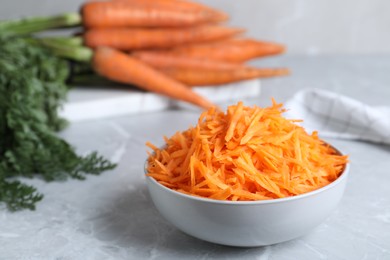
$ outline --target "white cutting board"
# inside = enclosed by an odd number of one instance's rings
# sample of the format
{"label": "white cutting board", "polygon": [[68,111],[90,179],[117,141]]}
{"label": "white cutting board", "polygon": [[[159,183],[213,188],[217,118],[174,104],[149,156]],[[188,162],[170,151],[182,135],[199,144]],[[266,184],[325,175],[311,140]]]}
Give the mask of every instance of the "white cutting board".
{"label": "white cutting board", "polygon": [[[136,114],[163,110],[175,107],[180,107],[184,109],[197,109],[190,105],[170,99],[160,95],[153,93],[141,91],[134,88],[124,89],[125,88],[102,87],[97,88],[85,87],[76,87],[69,92],[68,96],[68,100],[60,111],[60,115],[71,122],[75,122],[100,119],[131,114]],[[260,94],[261,88],[259,80],[250,80],[221,86],[195,87],[194,90],[216,104],[233,104],[245,98],[256,96]]]}

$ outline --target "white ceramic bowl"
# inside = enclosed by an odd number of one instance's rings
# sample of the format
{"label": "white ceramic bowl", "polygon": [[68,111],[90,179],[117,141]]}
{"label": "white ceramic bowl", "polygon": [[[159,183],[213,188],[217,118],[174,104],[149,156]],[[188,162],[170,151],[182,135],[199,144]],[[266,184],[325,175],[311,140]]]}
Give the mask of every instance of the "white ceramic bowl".
{"label": "white ceramic bowl", "polygon": [[146,176],[147,185],[154,204],[163,217],[180,230],[194,237],[207,241],[223,245],[247,247],[270,245],[290,240],[306,234],[325,220],[337,206],[343,195],[349,171],[349,164],[347,164],[343,172],[338,179],[326,186],[317,190],[297,196],[279,199],[259,201],[240,201],[236,202],[215,200],[187,195],[168,188],[160,184],[153,178]]}

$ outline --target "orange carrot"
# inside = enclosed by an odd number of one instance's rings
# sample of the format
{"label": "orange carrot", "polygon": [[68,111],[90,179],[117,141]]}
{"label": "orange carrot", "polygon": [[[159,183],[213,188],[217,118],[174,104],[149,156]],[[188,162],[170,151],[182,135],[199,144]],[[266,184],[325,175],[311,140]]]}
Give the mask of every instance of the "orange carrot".
{"label": "orange carrot", "polygon": [[132,52],[132,56],[148,64],[153,67],[160,69],[178,68],[181,69],[192,69],[215,70],[228,70],[237,69],[243,66],[239,64],[226,62],[213,60],[202,58],[187,57],[174,55],[165,52],[153,51],[136,51]]}
{"label": "orange carrot", "polygon": [[221,11],[202,4],[188,1],[178,0],[114,0],[117,1],[121,1],[134,4],[138,4],[152,6],[157,6],[161,8],[171,8],[176,10],[185,11],[205,11],[213,14],[215,22],[219,22],[228,20],[228,15]]}
{"label": "orange carrot", "polygon": [[207,69],[178,68],[171,68],[161,69],[162,72],[171,77],[187,85],[192,86],[199,86],[218,85],[230,83],[250,79],[271,77],[288,75],[290,70],[283,68],[270,69],[268,68],[257,68],[247,67],[241,66],[234,69],[224,70],[219,70],[215,68]]}
{"label": "orange carrot", "polygon": [[168,77],[145,64],[137,60],[122,52],[106,47],[100,47],[95,50],[92,61],[95,71],[106,78],[114,81],[129,84],[133,84],[141,88],[176,99],[188,102],[203,108],[208,108],[214,105],[206,99],[192,91],[190,88]]}
{"label": "orange carrot", "polygon": [[204,5],[203,4],[191,1],[179,0],[122,0],[125,1],[137,1],[145,3],[157,3],[162,4],[169,5],[173,7],[177,7],[185,9],[196,10],[208,10],[213,9],[208,6]]}
{"label": "orange carrot", "polygon": [[152,29],[148,29],[132,28],[134,29],[125,28],[93,29],[86,31],[84,35],[84,43],[89,47],[95,48],[99,46],[106,46],[122,50],[128,50],[158,48],[168,48],[179,45],[184,44],[200,42],[207,42],[230,37],[244,31],[241,29],[224,27],[220,26],[205,25],[188,28]]}
{"label": "orange carrot", "polygon": [[189,11],[171,8],[163,5],[153,4],[147,4],[133,3],[125,1],[96,1],[85,3],[82,8],[83,25],[88,28],[99,28],[122,27],[174,27],[198,25],[203,23],[216,22],[221,21],[222,17],[221,15],[216,15],[216,12],[204,10],[193,10]]}
{"label": "orange carrot", "polygon": [[177,55],[187,56],[202,58],[206,58],[226,61],[231,62],[236,62],[240,63],[246,61],[256,58],[261,57],[280,54],[285,51],[285,47],[279,44],[255,40],[253,39],[229,39],[229,40],[217,42],[201,44],[197,44],[186,46],[180,46],[171,50],[170,52]]}
{"label": "orange carrot", "polygon": [[166,5],[172,7],[177,7],[185,9],[194,10],[194,9],[199,10],[210,9],[210,8],[206,6],[199,3],[189,1],[179,0],[113,0],[115,1],[119,1],[131,3],[142,4],[148,4],[152,5],[153,4],[162,5]]}
{"label": "orange carrot", "polygon": [[147,169],[148,175],[167,187],[183,193],[212,199],[237,201],[274,199],[298,195],[315,190],[329,184],[338,178],[345,168],[349,156],[342,155],[318,137],[316,132],[309,134],[300,126],[282,116],[284,110],[281,105],[274,102],[272,106],[264,108],[258,107],[247,107],[240,102],[236,105],[229,106],[225,113],[212,108],[202,113],[196,126],[175,134],[169,138],[165,138],[166,143],[162,148],[158,148],[148,142],[147,144],[153,151],[149,156]]}

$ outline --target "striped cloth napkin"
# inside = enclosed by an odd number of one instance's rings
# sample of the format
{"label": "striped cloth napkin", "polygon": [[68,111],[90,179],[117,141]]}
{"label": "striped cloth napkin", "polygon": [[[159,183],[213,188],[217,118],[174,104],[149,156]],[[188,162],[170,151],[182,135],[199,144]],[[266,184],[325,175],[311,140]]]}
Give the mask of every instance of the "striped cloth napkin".
{"label": "striped cloth napkin", "polygon": [[288,118],[305,120],[300,124],[310,133],[316,129],[322,137],[326,137],[359,140],[367,141],[385,144],[390,144],[390,107],[378,107],[370,106],[354,99],[333,92],[317,89],[309,89],[300,91],[285,103],[285,108],[289,110],[284,114]]}

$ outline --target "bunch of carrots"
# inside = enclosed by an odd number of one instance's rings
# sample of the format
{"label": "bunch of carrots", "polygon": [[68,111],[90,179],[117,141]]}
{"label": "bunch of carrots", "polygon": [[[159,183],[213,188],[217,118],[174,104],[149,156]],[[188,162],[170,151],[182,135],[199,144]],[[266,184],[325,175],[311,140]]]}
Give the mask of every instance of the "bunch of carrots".
{"label": "bunch of carrots", "polygon": [[257,68],[249,66],[245,63],[256,58],[284,53],[285,49],[283,45],[243,37],[244,29],[230,27],[223,24],[229,19],[227,14],[205,5],[185,0],[108,0],[106,1],[90,1],[83,4],[80,12],[48,17],[33,17],[20,20],[0,22],[0,31],[8,31],[19,34],[31,34],[49,29],[65,27],[79,27],[83,29],[77,36],[65,37],[37,37],[35,41],[52,49],[55,54],[77,61],[90,64],[95,72],[101,76],[112,81],[134,85],[142,89],[154,92],[204,108],[215,106],[210,101],[194,92],[192,86],[220,85],[250,79],[287,75],[289,70],[282,68]]}

